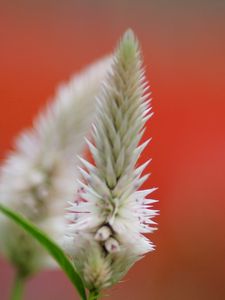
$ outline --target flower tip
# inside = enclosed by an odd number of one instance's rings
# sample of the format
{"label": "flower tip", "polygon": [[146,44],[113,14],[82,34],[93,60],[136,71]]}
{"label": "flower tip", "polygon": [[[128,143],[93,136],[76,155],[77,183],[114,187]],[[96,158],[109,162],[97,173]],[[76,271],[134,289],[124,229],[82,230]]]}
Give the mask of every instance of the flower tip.
{"label": "flower tip", "polygon": [[135,40],[135,36],[134,31],[130,28],[128,28],[125,32],[123,36],[123,39],[130,40]]}
{"label": "flower tip", "polygon": [[129,60],[133,58],[134,58],[135,54],[139,49],[139,44],[138,40],[135,35],[132,29],[128,29],[123,35],[119,44],[119,53],[121,53],[124,60],[126,60],[126,58]]}

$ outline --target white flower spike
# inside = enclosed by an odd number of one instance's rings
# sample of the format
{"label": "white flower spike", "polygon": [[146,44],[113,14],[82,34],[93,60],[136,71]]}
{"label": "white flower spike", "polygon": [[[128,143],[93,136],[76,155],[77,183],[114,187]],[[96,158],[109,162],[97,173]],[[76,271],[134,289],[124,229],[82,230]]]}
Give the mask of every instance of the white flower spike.
{"label": "white flower spike", "polygon": [[148,162],[140,166],[136,166],[139,156],[149,141],[139,144],[143,134],[145,122],[152,116],[147,93],[147,85],[142,67],[142,59],[138,42],[132,31],[128,30],[124,35],[115,52],[112,67],[98,99],[98,111],[96,121],[93,127],[93,143],[86,140],[93,158],[94,165],[80,157],[83,168],[80,168],[80,174],[83,178],[79,183],[77,201],[71,204],[68,215],[70,221],[65,238],[65,249],[74,261],[80,272],[88,289],[93,292],[98,292],[102,289],[110,286],[120,280],[130,267],[146,253],[153,250],[155,246],[142,234],[154,232],[156,223],[152,219],[158,212],[152,209],[152,205],[155,201],[146,197],[156,189],[138,190],[147,177],[141,175]]}
{"label": "white flower spike", "polygon": [[[41,228],[51,237],[58,241],[64,231],[64,211],[67,201],[72,201],[74,194],[74,184],[76,176],[72,167],[76,154],[80,153],[84,144],[83,139],[90,126],[95,114],[95,96],[99,90],[100,84],[111,64],[111,58],[104,58],[71,79],[68,84],[63,84],[57,92],[55,97],[44,112],[34,121],[34,128],[21,134],[16,142],[16,149],[10,154],[0,170],[0,202],[14,210],[21,213]],[[0,214],[0,250],[9,258],[19,271],[27,275],[44,267],[49,260],[48,256],[35,241],[17,226]]]}

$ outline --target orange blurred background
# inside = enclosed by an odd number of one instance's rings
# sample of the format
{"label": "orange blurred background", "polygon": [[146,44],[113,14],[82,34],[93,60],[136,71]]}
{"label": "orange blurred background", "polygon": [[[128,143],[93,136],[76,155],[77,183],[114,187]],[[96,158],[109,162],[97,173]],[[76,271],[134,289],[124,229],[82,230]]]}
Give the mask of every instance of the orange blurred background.
{"label": "orange blurred background", "polygon": [[[82,67],[112,50],[121,34],[129,27],[133,28],[141,41],[147,73],[152,88],[153,96],[154,117],[148,124],[146,136],[152,136],[153,140],[142,158],[153,157],[153,161],[148,169],[152,174],[146,186],[160,186],[154,197],[161,201],[157,206],[161,212],[158,218],[159,229],[151,238],[157,246],[156,251],[148,255],[133,268],[122,282],[107,292],[107,299],[192,300],[225,300],[225,121],[225,1],[160,0],[154,1],[141,0],[119,1],[64,0],[59,1],[47,0],[11,0],[0,2],[0,159],[4,159],[6,152],[11,148],[13,138],[24,128],[31,125],[32,119],[54,92],[56,86]],[[65,275],[59,271],[42,273],[31,279],[26,289],[25,299],[42,300],[78,299]],[[14,272],[8,263],[0,259],[0,300],[7,300]]]}

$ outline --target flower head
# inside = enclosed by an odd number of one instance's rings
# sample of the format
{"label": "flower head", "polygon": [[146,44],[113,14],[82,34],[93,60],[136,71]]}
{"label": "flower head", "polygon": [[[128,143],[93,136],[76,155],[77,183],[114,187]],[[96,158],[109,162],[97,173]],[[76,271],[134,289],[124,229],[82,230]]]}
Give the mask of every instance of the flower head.
{"label": "flower head", "polygon": [[[15,150],[10,154],[0,169],[0,201],[12,209],[21,213],[41,228],[54,239],[58,240],[64,230],[64,209],[67,202],[73,199],[76,176],[72,167],[75,155],[80,153],[83,147],[83,137],[87,132],[95,113],[95,96],[98,92],[100,84],[110,63],[111,58],[104,58],[71,79],[68,84],[61,85],[52,101],[44,111],[35,119],[33,128],[22,133],[16,141]],[[35,241],[16,225],[0,214],[0,248],[10,259],[17,268],[28,274],[46,265],[49,260],[48,255],[39,247]]]}
{"label": "flower head", "polygon": [[124,35],[115,52],[112,67],[104,84],[98,100],[98,111],[92,134],[93,142],[86,140],[94,161],[94,165],[81,157],[80,160],[83,167],[79,168],[82,178],[79,182],[79,187],[76,201],[71,203],[68,215],[69,223],[65,240],[65,247],[77,266],[89,290],[100,290],[118,281],[137,260],[146,253],[153,250],[154,246],[143,234],[151,232],[155,229],[155,222],[151,219],[158,213],[150,207],[155,201],[146,197],[155,190],[138,190],[149,175],[141,175],[149,161],[137,167],[138,158],[149,141],[139,144],[143,135],[145,122],[152,116],[150,102],[146,93],[148,89],[142,65],[142,59],[138,42],[131,30]]}

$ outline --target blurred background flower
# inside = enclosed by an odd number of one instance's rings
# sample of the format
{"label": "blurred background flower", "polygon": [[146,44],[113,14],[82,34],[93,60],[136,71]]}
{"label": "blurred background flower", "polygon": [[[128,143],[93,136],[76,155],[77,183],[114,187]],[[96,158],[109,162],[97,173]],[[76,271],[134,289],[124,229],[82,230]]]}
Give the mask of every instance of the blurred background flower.
{"label": "blurred background flower", "polygon": [[[64,213],[68,202],[74,200],[76,174],[75,165],[78,161],[76,156],[84,151],[84,137],[90,129],[96,113],[95,97],[98,93],[106,73],[110,68],[111,61],[110,57],[105,57],[94,63],[78,74],[72,77],[68,83],[60,85],[53,99],[34,120],[32,128],[24,131],[17,137],[14,147],[0,167],[0,202],[20,213],[33,222],[59,243],[62,244],[65,221]],[[9,259],[22,277],[27,277],[43,268],[51,266],[50,258],[37,243],[19,227],[0,213],[0,249]]]}
{"label": "blurred background flower", "polygon": [[[0,155],[2,160],[11,145],[12,138],[23,128],[29,126],[33,117],[52,93],[58,82],[63,81],[86,64],[110,51],[121,34],[128,26],[134,29],[142,45],[147,74],[152,87],[154,116],[144,138],[153,137],[153,141],[142,157],[143,162],[153,156],[153,161],[146,171],[153,174],[143,187],[160,186],[159,190],[155,193],[155,197],[160,200],[160,205],[159,230],[152,238],[157,247],[156,251],[137,264],[125,279],[124,283],[113,288],[108,299],[128,299],[185,300],[221,300],[225,298],[225,289],[224,285],[225,269],[224,259],[225,247],[224,230],[225,226],[224,209],[225,187],[224,183],[225,165],[225,91],[224,87],[225,73],[225,2],[220,0],[159,1],[135,0],[94,1],[82,0],[53,1],[3,0],[0,8],[1,36],[0,56],[1,60],[0,87],[1,100],[0,121]],[[31,280],[27,292],[26,299],[74,299],[74,290],[63,274],[58,272],[46,272]],[[1,299],[6,300],[13,272],[5,261],[0,261],[0,279]]]}

